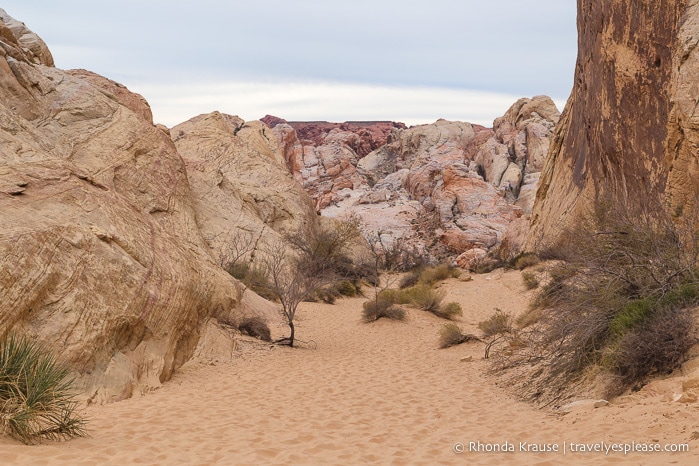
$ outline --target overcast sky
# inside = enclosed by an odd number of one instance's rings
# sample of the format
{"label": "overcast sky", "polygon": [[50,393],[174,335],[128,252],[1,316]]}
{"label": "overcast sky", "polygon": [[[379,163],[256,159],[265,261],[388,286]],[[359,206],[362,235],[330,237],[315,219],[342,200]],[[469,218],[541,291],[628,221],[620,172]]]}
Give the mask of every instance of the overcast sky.
{"label": "overcast sky", "polygon": [[110,0],[1,0],[0,7],[40,35],[48,45],[59,68],[85,68],[111,78],[144,95],[151,104],[156,121],[172,126],[201,113],[217,110],[250,120],[271,114],[290,120],[394,120],[412,124],[433,122],[440,117],[489,125],[518,98],[549,94],[561,107],[572,89],[576,52],[576,0],[265,0],[261,2],[230,0]]}

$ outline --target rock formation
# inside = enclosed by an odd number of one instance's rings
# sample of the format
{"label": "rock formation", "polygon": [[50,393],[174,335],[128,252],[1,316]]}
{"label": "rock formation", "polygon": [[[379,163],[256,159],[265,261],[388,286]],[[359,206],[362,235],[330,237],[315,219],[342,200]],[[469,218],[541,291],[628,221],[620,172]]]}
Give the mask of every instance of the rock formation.
{"label": "rock formation", "polygon": [[350,122],[340,123],[318,122],[288,122],[280,118],[268,115],[260,120],[273,129],[275,135],[282,146],[287,165],[297,180],[311,195],[317,210],[322,209],[341,198],[346,191],[358,188],[367,181],[355,171],[356,166],[360,158],[385,144],[396,129],[405,129],[405,124],[392,122]]}
{"label": "rock formation", "polygon": [[[23,25],[0,11],[0,255],[3,259],[0,271],[0,336],[12,332],[24,333],[54,352],[73,369],[85,393],[95,401],[112,401],[130,396],[135,391],[156,387],[193,355],[201,336],[219,319],[231,322],[244,312],[265,312],[270,310],[250,293],[241,294],[236,282],[220,268],[201,232],[213,230],[201,196],[214,193],[203,188],[193,197],[186,165],[168,134],[152,124],[150,109],[144,99],[110,80],[82,70],[68,72],[56,69],[44,43]],[[230,154],[211,154],[217,164],[209,169],[205,156],[200,161],[188,153],[187,163],[218,180],[222,189],[228,189],[227,172],[232,164],[220,161]],[[250,132],[250,139],[239,138],[230,144],[268,155],[277,144],[272,136],[246,127],[239,134]],[[237,120],[214,116],[222,134],[239,124]],[[195,122],[183,127],[183,148],[198,129]],[[198,189],[209,182],[195,170],[191,183]],[[245,218],[255,201],[251,191],[239,216]],[[264,201],[256,212],[268,214],[274,201]],[[210,146],[215,152],[229,141]],[[233,207],[226,205],[225,215],[233,215]],[[286,171],[276,155],[279,173]],[[264,137],[272,141],[265,150]],[[215,208],[215,198],[206,207]]]}
{"label": "rock formation", "polygon": [[[395,123],[386,135],[384,144],[366,154],[356,151],[358,135],[339,129],[349,127],[337,123],[327,132],[329,123],[314,129],[315,123],[294,124],[313,138],[301,140],[295,128],[278,118],[266,117],[283,150],[288,167],[315,200],[316,206],[324,215],[333,216],[349,210],[362,217],[369,234],[381,237],[388,245],[403,239],[423,252],[428,250],[436,256],[450,256],[466,267],[471,267],[500,244],[510,224],[531,212],[535,190],[549,146],[549,139],[560,114],[550,98],[539,96],[532,99],[522,99],[513,105],[504,116],[495,120],[493,130],[466,123],[440,120],[433,124],[404,129]],[[503,252],[503,259],[508,259],[520,250],[516,248]],[[521,236],[527,229],[520,226],[516,230]],[[513,239],[508,243],[521,245],[521,239]]]}
{"label": "rock formation", "polygon": [[170,131],[173,140],[185,163],[198,227],[215,257],[221,263],[225,258],[233,236],[242,231],[256,243],[258,250],[281,238],[281,234],[298,231],[316,216],[310,197],[285,168],[285,163],[275,137],[267,126],[259,121],[244,122],[241,118],[214,112],[207,115],[201,115],[174,127]]}
{"label": "rock formation", "polygon": [[645,211],[655,216],[667,213],[678,219],[696,212],[699,195],[699,135],[696,76],[699,69],[699,4],[682,0],[673,0],[659,4],[618,0],[603,1],[583,0],[578,3],[579,48],[573,90],[553,140],[551,150],[543,171],[527,245],[531,249],[542,249],[553,243],[565,225],[573,225],[580,216],[588,215],[594,205],[605,203],[623,205],[631,214]]}

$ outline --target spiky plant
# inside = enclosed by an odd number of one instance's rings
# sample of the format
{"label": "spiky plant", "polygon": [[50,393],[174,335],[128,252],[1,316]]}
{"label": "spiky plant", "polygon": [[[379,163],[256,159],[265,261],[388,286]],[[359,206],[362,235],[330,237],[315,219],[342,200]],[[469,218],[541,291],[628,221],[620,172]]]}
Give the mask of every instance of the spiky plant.
{"label": "spiky plant", "polygon": [[77,404],[72,387],[73,380],[68,377],[68,370],[58,364],[53,356],[44,352],[34,343],[25,338],[10,337],[0,340],[0,430],[26,444],[33,444],[41,439],[60,440],[87,435],[85,429],[85,422],[75,411]]}

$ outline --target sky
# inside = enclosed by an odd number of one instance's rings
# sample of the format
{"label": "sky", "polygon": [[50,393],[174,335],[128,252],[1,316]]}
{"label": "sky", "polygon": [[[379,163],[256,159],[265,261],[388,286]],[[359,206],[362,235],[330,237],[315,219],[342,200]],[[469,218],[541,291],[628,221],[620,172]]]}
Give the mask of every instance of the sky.
{"label": "sky", "polygon": [[114,0],[107,2],[91,0],[1,0],[0,7],[34,31],[48,44],[58,68],[85,68],[123,84],[148,99],[156,121],[171,127],[199,114],[217,110],[251,120],[270,114],[292,121],[394,120],[410,124],[430,123],[440,118],[489,125],[519,98],[543,94],[552,97],[561,110],[572,87],[577,48],[576,0],[266,0],[259,2],[232,0]]}

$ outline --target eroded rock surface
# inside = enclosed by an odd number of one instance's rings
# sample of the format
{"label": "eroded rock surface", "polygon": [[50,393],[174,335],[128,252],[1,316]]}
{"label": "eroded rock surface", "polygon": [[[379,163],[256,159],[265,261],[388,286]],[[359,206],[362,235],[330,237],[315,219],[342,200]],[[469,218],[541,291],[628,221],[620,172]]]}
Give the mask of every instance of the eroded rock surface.
{"label": "eroded rock surface", "polygon": [[[386,143],[364,155],[355,151],[357,134],[338,130],[339,123],[321,137],[302,141],[294,127],[279,119],[267,119],[283,150],[288,167],[309,193],[324,216],[334,216],[349,211],[357,213],[363,220],[370,235],[381,237],[389,245],[398,240],[439,257],[448,255],[465,267],[471,267],[489,251],[499,246],[510,223],[530,213],[540,172],[549,147],[549,141],[559,117],[558,110],[548,97],[538,96],[531,99],[519,99],[504,116],[496,119],[492,129],[461,122],[440,120],[433,124],[402,129],[396,126],[386,138]],[[304,126],[306,133],[317,134],[327,127],[311,131],[312,122]],[[520,252],[508,249],[505,260]],[[516,231],[521,235],[527,231],[520,226]],[[514,239],[508,243],[521,245],[522,241]],[[483,252],[465,254],[473,249]]]}
{"label": "eroded rock surface", "polygon": [[696,2],[673,0],[661,4],[639,3],[628,0],[611,0],[603,2],[583,0],[578,3],[579,48],[573,90],[554,137],[551,150],[542,174],[527,247],[536,250],[550,246],[566,226],[574,226],[578,218],[590,215],[595,205],[614,204],[622,206],[632,214],[645,211],[653,217],[668,214],[678,220],[695,215],[699,190],[699,129],[697,113],[697,74],[699,67],[699,7]]}
{"label": "eroded rock surface", "polygon": [[219,267],[200,231],[196,197],[192,197],[185,164],[168,134],[153,125],[146,101],[108,79],[83,71],[67,72],[54,68],[46,45],[24,26],[0,12],[0,254],[3,263],[0,269],[0,336],[12,332],[26,334],[52,351],[73,369],[85,394],[94,401],[114,401],[157,386],[193,355],[202,331],[213,318],[228,321],[260,304],[241,296],[235,281]]}

